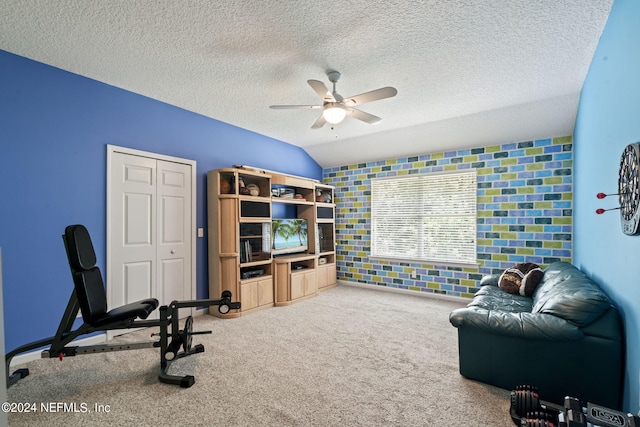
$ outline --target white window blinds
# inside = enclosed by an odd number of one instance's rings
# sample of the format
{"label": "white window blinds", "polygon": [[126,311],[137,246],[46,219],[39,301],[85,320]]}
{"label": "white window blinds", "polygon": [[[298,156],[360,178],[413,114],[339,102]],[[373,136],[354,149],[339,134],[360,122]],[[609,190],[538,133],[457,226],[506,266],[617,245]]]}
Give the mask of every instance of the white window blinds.
{"label": "white window blinds", "polygon": [[477,197],[476,170],[462,172],[414,175],[409,176],[372,179],[371,184],[371,240],[371,255],[375,257],[460,264],[476,264],[476,207]]}

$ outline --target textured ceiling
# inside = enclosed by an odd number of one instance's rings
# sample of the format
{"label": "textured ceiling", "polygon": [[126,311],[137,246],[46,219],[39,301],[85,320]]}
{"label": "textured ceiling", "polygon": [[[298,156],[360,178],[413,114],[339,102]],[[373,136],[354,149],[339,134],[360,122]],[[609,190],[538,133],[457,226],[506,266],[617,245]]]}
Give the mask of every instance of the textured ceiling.
{"label": "textured ceiling", "polygon": [[[302,147],[324,167],[487,144],[572,134],[580,91],[613,0],[414,0],[374,2],[370,0],[333,1],[321,0],[236,1],[94,0],[3,0],[0,4],[0,45],[2,49]],[[320,104],[319,97],[305,82],[309,79],[321,80],[330,86],[325,73],[331,69],[343,73],[336,90],[345,97],[392,85],[398,90],[398,96],[364,105],[360,109],[384,118],[378,125],[370,125],[350,118],[332,128],[311,129],[319,110],[269,110],[271,104]]]}

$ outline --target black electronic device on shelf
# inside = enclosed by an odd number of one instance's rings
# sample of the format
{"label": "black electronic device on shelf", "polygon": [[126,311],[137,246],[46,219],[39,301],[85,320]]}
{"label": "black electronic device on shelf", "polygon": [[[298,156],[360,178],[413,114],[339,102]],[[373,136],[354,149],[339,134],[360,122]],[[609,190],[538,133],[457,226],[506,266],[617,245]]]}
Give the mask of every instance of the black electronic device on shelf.
{"label": "black electronic device on shelf", "polygon": [[245,270],[241,272],[241,275],[242,279],[247,279],[257,277],[264,275],[264,269],[254,269],[252,270]]}

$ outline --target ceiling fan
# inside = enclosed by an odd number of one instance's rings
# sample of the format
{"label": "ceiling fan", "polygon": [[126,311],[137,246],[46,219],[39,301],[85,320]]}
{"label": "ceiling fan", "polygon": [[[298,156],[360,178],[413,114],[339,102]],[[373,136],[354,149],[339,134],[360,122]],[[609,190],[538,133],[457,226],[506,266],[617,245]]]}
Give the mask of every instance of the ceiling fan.
{"label": "ceiling fan", "polygon": [[333,84],[333,91],[329,91],[323,82],[316,80],[308,80],[307,82],[311,87],[323,100],[323,105],[271,105],[270,108],[275,109],[323,109],[322,114],[311,127],[315,129],[323,127],[325,123],[336,124],[341,122],[347,115],[370,124],[375,124],[381,121],[381,118],[352,107],[374,101],[392,97],[397,94],[397,90],[392,87],[385,87],[350,97],[344,99],[336,90],[336,84],[341,75],[338,71],[330,71],[327,75],[329,79]]}

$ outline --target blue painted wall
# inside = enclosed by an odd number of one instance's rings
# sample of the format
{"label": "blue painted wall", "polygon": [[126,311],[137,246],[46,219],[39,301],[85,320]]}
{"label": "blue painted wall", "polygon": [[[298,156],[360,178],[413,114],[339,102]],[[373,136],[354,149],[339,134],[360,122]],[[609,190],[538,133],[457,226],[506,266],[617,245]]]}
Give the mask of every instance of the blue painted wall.
{"label": "blue painted wall", "polygon": [[[105,272],[106,248],[106,145],[110,144],[195,160],[197,164],[197,227],[206,228],[206,171],[235,164],[245,164],[318,179],[322,177],[321,167],[300,148],[142,96],[11,54],[0,50],[0,244],[3,254],[5,337],[7,350],[54,334],[72,290],[72,284],[61,236],[67,224],[84,223],[91,232],[100,266]],[[197,298],[208,297],[206,237],[197,240]]]}
{"label": "blue painted wall", "polygon": [[609,212],[603,215],[595,215],[597,207],[610,208],[618,207],[618,199],[614,196],[599,201],[595,196],[598,192],[617,193],[617,179],[620,156],[627,144],[640,142],[640,26],[640,2],[636,0],[615,0],[584,84],[581,96],[574,135],[575,180],[574,193],[575,198],[574,221],[574,263],[599,282],[619,306],[623,315],[627,341],[624,409],[636,414],[640,408],[640,338],[640,236],[627,236],[622,233],[618,211]]}

